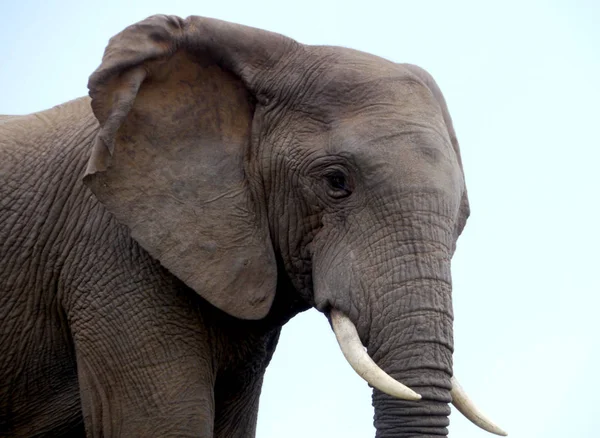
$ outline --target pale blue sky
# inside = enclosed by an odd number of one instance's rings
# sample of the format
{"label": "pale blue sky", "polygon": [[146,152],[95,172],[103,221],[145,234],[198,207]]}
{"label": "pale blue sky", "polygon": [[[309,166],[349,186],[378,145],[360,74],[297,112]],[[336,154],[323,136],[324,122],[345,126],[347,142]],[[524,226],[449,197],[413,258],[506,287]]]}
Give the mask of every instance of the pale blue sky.
{"label": "pale blue sky", "polygon": [[[514,438],[592,438],[600,435],[591,425],[600,415],[600,280],[600,176],[600,3],[593,1],[417,1],[219,1],[17,1],[2,0],[0,7],[0,115],[38,111],[87,93],[87,77],[98,65],[108,39],[128,25],[156,13],[210,16],[283,33],[305,43],[342,45],[378,54],[394,61],[417,63],[432,73],[445,93],[461,145],[472,211],[453,262],[455,325],[455,372],[474,400]],[[278,350],[267,373],[261,404],[258,437],[373,437],[370,390],[346,365],[324,317],[313,310],[297,317],[285,327]],[[454,412],[451,418],[450,437],[473,438],[487,436]]]}

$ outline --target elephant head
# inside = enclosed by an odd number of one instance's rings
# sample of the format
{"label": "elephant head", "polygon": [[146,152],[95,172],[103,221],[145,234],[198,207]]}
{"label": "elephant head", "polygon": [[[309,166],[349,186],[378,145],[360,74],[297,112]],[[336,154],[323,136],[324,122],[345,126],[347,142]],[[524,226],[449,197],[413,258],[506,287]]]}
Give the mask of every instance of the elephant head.
{"label": "elephant head", "polygon": [[443,97],[430,75],[413,65],[399,65],[365,53],[339,47],[305,46],[281,35],[210,19],[155,16],[126,29],[111,40],[102,62],[89,81],[92,107],[101,127],[83,180],[119,221],[128,226],[134,238],[156,259],[213,305],[238,318],[263,319],[270,311],[275,295],[294,295],[328,315],[347,359],[374,388],[375,425],[379,436],[446,436],[450,401],[488,430],[501,433],[468,403],[452,376],[453,346],[450,261],[469,210],[458,144]]}

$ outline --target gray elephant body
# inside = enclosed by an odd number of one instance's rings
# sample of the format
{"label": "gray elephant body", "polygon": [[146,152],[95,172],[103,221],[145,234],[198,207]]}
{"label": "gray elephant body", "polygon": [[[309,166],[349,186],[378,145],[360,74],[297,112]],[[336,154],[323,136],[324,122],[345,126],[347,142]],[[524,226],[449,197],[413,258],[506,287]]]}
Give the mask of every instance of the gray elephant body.
{"label": "gray elephant body", "polygon": [[0,221],[0,434],[9,436],[62,435],[85,431],[92,436],[177,436],[254,437],[261,382],[284,322],[312,305],[328,316],[334,311],[347,317],[375,362],[388,374],[422,394],[419,402],[396,399],[375,389],[373,400],[378,437],[447,435],[453,350],[450,261],[469,212],[458,144],[444,99],[432,78],[417,66],[399,65],[365,53],[337,47],[306,46],[276,34],[210,19],[154,16],[112,37],[101,65],[89,79],[90,96],[33,115],[0,117],[1,176]]}
{"label": "gray elephant body", "polygon": [[83,429],[81,401],[92,424],[100,421],[103,436],[164,436],[169,434],[199,436],[243,436],[253,436],[262,376],[276,345],[282,321],[270,319],[254,322],[230,317],[209,304],[174,277],[132,239],[128,227],[118,224],[81,181],[98,127],[87,97],[36,114],[0,120],[2,144],[2,175],[0,221],[1,256],[0,335],[0,436],[68,436]]}

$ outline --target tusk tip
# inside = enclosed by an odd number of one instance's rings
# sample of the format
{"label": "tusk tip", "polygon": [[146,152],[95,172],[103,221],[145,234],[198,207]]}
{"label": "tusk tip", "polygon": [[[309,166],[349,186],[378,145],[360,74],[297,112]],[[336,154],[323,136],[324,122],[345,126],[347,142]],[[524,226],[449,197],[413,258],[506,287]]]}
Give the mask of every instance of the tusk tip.
{"label": "tusk tip", "polygon": [[417,401],[423,398],[422,396],[413,390],[409,388],[404,386],[398,387],[395,384],[393,388],[376,388],[387,394],[400,399],[412,401]]}
{"label": "tusk tip", "polygon": [[507,436],[507,433],[487,418],[474,404],[469,398],[459,383],[455,376],[451,380],[452,385],[451,394],[452,400],[452,404],[471,422],[487,432],[500,436]]}

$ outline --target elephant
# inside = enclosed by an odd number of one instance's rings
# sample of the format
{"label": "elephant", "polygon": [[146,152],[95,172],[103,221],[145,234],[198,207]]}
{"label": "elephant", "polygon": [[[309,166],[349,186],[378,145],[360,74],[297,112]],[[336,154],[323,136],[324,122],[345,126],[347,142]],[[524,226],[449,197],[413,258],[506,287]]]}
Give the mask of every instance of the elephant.
{"label": "elephant", "polygon": [[280,34],[209,18],[156,15],[124,29],[110,40],[98,69],[89,77],[89,95],[32,115],[0,117],[1,174],[0,199],[0,436],[161,436],[254,437],[262,380],[284,324],[298,313],[314,307],[328,318],[347,361],[372,386],[376,437],[446,437],[450,401],[473,422],[492,433],[505,434],[471,403],[454,376],[450,261],[470,211],[458,142],[443,95],[430,74],[413,64],[399,64],[350,48],[305,45]]}

